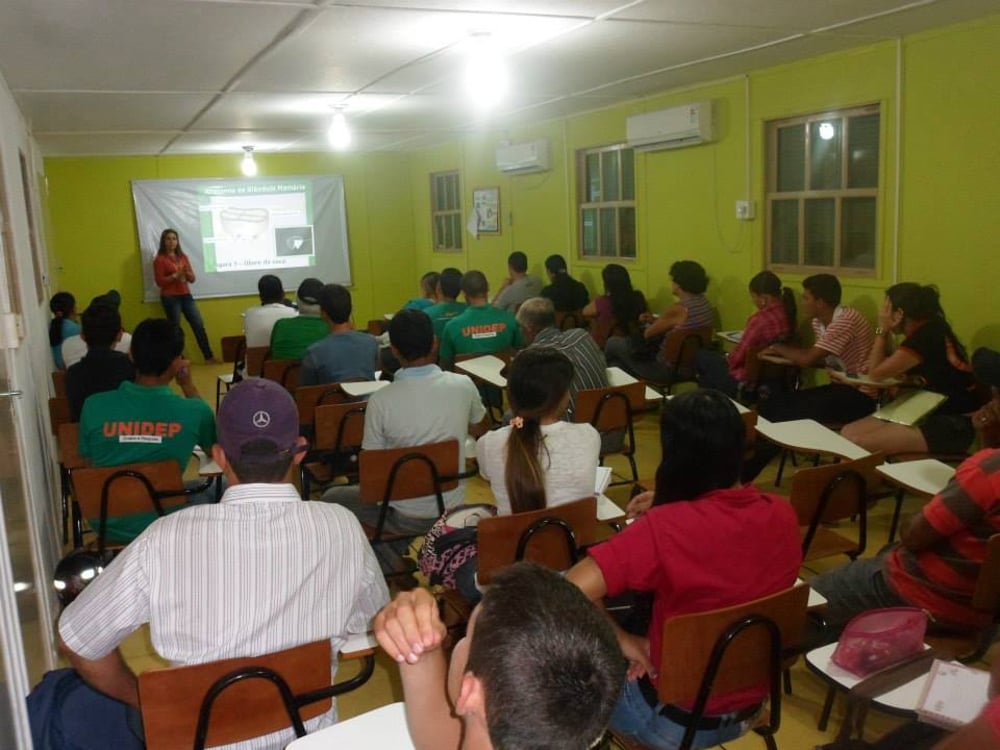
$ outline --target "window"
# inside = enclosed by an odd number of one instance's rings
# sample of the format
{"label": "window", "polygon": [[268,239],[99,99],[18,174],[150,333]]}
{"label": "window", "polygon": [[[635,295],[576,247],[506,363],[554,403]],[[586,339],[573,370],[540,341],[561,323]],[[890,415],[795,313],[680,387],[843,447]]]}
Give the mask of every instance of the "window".
{"label": "window", "polygon": [[578,187],[580,222],[580,255],[584,258],[621,258],[634,259],[636,255],[634,153],[632,149],[620,145],[603,148],[578,151]]}
{"label": "window", "polygon": [[876,268],[879,183],[880,118],[878,104],[852,109],[773,122],[767,125],[768,176],[767,181],[767,233],[768,267],[794,271],[848,271],[856,275],[873,276]]}
{"label": "window", "polygon": [[458,171],[431,174],[431,210],[434,251],[456,251],[462,249],[461,192],[459,175]]}

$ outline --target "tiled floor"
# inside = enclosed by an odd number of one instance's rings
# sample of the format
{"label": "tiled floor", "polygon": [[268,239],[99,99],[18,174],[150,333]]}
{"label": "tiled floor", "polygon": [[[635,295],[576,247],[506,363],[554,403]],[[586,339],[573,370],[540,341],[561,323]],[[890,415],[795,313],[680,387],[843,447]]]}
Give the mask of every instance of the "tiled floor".
{"label": "tiled floor", "polygon": [[[823,684],[807,670],[801,660],[793,668],[793,694],[784,698],[782,706],[782,723],[778,738],[779,745],[786,750],[798,750],[833,741],[843,710],[843,700],[837,702],[828,730],[825,734],[817,731],[816,724],[825,692]],[[402,698],[395,665],[380,654],[373,678],[363,688],[340,698],[340,717],[346,718]],[[637,455],[640,477],[652,477],[659,459],[657,411],[641,416],[636,429],[638,448]],[[152,651],[147,628],[143,628],[124,643],[123,650],[128,663],[138,671],[165,665]],[[891,512],[889,501],[882,501],[872,509],[869,515],[869,554],[877,550],[886,538]],[[229,371],[229,366],[197,366],[195,370],[196,381],[206,400],[214,401],[216,374]],[[899,723],[899,719],[874,712],[869,716],[866,726],[866,737],[873,740]],[[470,480],[469,502],[479,502],[490,498],[487,484],[479,479]],[[763,747],[762,740],[752,734],[725,745],[730,749]],[[833,559],[816,565],[814,569],[802,569],[805,578],[846,561]],[[760,485],[769,489],[773,487],[774,465],[760,477]],[[903,514],[915,512],[920,507],[918,499],[908,498]],[[627,469],[627,464],[618,457],[610,457],[608,463],[618,470]],[[787,478],[776,492],[786,495],[788,482]],[[848,534],[854,531],[846,526],[838,530]],[[351,667],[344,667],[341,676],[345,676]]]}

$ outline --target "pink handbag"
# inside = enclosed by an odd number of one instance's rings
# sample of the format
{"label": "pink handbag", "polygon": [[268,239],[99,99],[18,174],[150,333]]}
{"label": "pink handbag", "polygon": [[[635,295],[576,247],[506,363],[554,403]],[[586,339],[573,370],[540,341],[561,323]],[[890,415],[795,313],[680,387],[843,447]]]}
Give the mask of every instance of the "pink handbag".
{"label": "pink handbag", "polygon": [[912,607],[895,607],[868,611],[854,617],[846,626],[832,656],[833,663],[860,677],[864,677],[906,659],[924,649],[924,639],[927,623],[927,615],[923,610]]}

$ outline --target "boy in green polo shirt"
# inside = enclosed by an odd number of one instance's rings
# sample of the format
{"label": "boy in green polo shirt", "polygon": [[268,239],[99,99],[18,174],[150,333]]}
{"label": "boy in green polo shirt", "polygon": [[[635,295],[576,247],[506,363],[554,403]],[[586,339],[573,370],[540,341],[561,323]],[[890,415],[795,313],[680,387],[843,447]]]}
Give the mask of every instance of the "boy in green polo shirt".
{"label": "boy in green polo shirt", "polygon": [[[96,394],[86,399],[80,416],[79,453],[97,467],[117,466],[130,463],[175,460],[183,473],[197,444],[208,453],[216,440],[215,418],[211,408],[200,396],[191,378],[188,361],[183,359],[184,335],[180,327],[165,319],[147,319],[136,328],[132,338],[130,354],[136,369],[136,381],[122,383],[117,390]],[[132,541],[156,516],[156,512],[109,518],[105,530],[107,538],[122,542]],[[179,396],[169,386],[174,380],[185,395]]]}
{"label": "boy in green polo shirt", "polygon": [[443,366],[451,367],[457,354],[487,354],[523,346],[523,338],[515,317],[512,313],[492,307],[488,299],[489,289],[487,279],[482,272],[473,270],[464,274],[461,281],[461,288],[469,305],[464,312],[451,319],[444,328],[440,341],[439,359]]}

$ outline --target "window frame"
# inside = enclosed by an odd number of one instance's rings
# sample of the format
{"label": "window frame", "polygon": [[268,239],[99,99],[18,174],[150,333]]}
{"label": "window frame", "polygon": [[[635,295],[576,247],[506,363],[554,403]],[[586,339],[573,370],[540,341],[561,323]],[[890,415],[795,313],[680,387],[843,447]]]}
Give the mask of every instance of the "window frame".
{"label": "window frame", "polygon": [[[865,104],[769,121],[765,123],[765,151],[766,173],[764,209],[765,215],[764,267],[780,274],[807,275],[818,273],[832,273],[840,276],[875,279],[879,277],[881,263],[880,240],[882,231],[881,212],[881,201],[883,197],[883,130],[882,109],[879,102]],[[873,249],[874,263],[871,268],[842,265],[843,239],[843,206],[846,198],[873,198],[875,202],[875,219]],[[810,124],[834,120],[841,120],[842,130],[840,149],[840,179],[842,188],[809,190],[812,153]],[[877,171],[876,186],[858,188],[847,187],[850,177],[850,118],[873,114],[879,116]],[[834,203],[833,232],[833,261],[831,265],[805,264],[806,202],[811,199],[832,199]],[[803,146],[803,189],[795,191],[777,191],[778,155],[777,139],[780,128],[803,124],[805,131]],[[798,200],[798,263],[772,262],[772,244],[774,236],[773,205],[776,200]]]}
{"label": "window frame", "polygon": [[[635,149],[623,143],[578,149],[576,153],[577,177],[577,259],[583,262],[618,262],[635,263],[639,256],[637,224],[637,209],[635,172],[636,168]],[[607,201],[587,201],[588,192],[587,175],[587,156],[612,152],[619,152],[617,172],[621,193],[625,194],[624,161],[620,155],[626,151],[632,152],[632,198]],[[615,213],[615,255],[600,254],[600,218],[602,209],[613,209]],[[596,210],[598,218],[597,234],[598,254],[589,255],[584,253],[584,210]],[[631,209],[633,218],[632,225],[634,255],[630,256],[622,255],[621,209]],[[602,196],[604,191],[603,183],[604,177],[601,169]]]}
{"label": "window frame", "polygon": [[[452,253],[458,253],[463,251],[462,192],[460,171],[456,169],[430,173],[429,177],[430,185],[430,205],[431,211],[430,222],[432,245],[433,252]],[[451,224],[454,231],[453,244],[449,245],[445,243],[446,237],[439,237],[438,228],[439,218]],[[440,184],[448,192],[443,203],[448,204],[448,208],[438,209]],[[453,180],[454,184],[449,187],[448,183]],[[455,205],[450,205],[453,197]]]}

